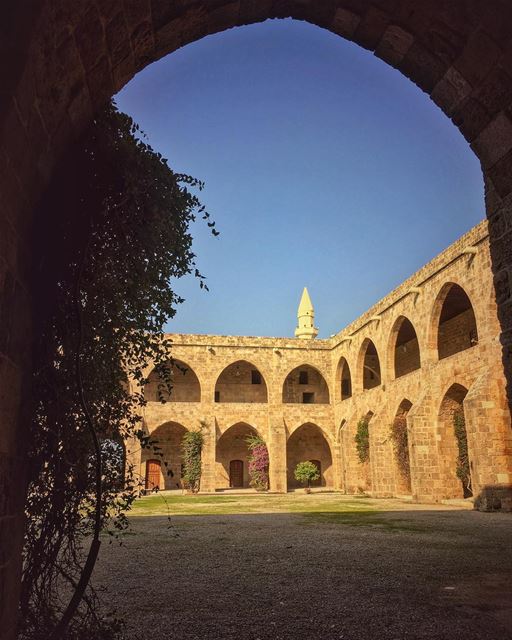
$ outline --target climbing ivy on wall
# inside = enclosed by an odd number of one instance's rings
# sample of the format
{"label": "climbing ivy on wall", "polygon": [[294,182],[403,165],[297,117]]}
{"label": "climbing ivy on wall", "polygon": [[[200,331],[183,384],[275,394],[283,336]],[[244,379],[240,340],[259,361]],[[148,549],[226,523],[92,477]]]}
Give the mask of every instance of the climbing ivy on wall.
{"label": "climbing ivy on wall", "polygon": [[357,424],[357,426],[355,438],[357,454],[361,463],[365,463],[369,461],[370,457],[369,428],[369,422],[367,418],[361,418]]}
{"label": "climbing ivy on wall", "polygon": [[204,288],[204,278],[196,268],[189,226],[197,215],[204,218],[216,236],[215,226],[192,189],[201,189],[203,184],[189,176],[174,173],[163,157],[146,143],[136,124],[111,103],[98,113],[89,129],[62,160],[36,215],[32,280],[35,302],[33,400],[31,410],[28,495],[20,619],[20,638],[34,640],[113,638],[119,626],[102,619],[90,579],[100,546],[100,531],[115,533],[128,525],[125,514],[136,496],[141,482],[134,469],[127,465],[124,491],[104,480],[111,448],[100,445],[105,440],[138,440],[142,448],[150,445],[142,429],[143,389],[150,363],[164,368],[170,357],[170,342],[163,337],[164,326],[182,300],[173,292],[170,281],[192,272]]}
{"label": "climbing ivy on wall", "polygon": [[408,446],[407,421],[405,415],[397,415],[394,420],[391,426],[391,436],[395,457],[400,474],[407,483],[410,484],[410,464]]}
{"label": "climbing ivy on wall", "polygon": [[456,473],[457,477],[461,480],[464,490],[465,497],[472,495],[471,480],[470,466],[468,450],[467,435],[463,410],[455,411],[453,415],[453,425],[458,448],[458,452]]}
{"label": "climbing ivy on wall", "polygon": [[266,491],[269,487],[269,456],[267,447],[265,442],[259,435],[250,435],[246,440],[250,453],[248,460],[248,468],[250,480],[250,486],[260,491]]}
{"label": "climbing ivy on wall", "polygon": [[202,422],[199,431],[188,431],[183,437],[181,446],[183,469],[183,474],[182,479],[185,487],[194,493],[198,492],[200,487],[201,471],[201,457],[204,440],[204,435],[203,431],[206,423]]}

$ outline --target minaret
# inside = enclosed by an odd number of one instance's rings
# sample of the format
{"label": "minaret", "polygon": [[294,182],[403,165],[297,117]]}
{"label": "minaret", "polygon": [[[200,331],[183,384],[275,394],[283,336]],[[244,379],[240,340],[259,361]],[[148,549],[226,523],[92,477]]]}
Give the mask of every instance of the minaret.
{"label": "minaret", "polygon": [[318,335],[318,330],[314,325],[314,309],[306,286],[303,291],[299,306],[297,315],[298,319],[298,325],[295,331],[295,336],[300,339],[313,339]]}

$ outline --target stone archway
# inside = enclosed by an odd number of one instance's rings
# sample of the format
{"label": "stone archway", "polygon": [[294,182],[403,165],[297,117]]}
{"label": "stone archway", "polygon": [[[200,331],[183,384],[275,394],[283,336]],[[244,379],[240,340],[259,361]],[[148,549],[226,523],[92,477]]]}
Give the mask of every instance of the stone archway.
{"label": "stone archway", "polygon": [[[286,17],[305,20],[349,39],[370,50],[423,89],[458,127],[483,165],[486,188],[486,209],[490,224],[492,264],[502,333],[503,357],[510,401],[512,378],[512,256],[507,248],[512,245],[512,212],[510,206],[512,187],[512,80],[509,74],[509,42],[512,35],[511,7],[506,3],[493,0],[484,3],[471,0],[428,2],[381,0],[378,4],[351,0],[291,0],[287,2],[254,2],[250,0],[175,3],[168,1],[59,3],[45,0],[27,7],[16,4],[4,17],[3,58],[9,62],[2,70],[0,105],[0,224],[5,243],[0,250],[2,261],[2,305],[0,354],[2,358],[1,386],[10,392],[0,395],[4,435],[0,458],[5,478],[17,477],[4,488],[11,497],[9,511],[3,516],[13,530],[22,530],[24,492],[25,444],[23,434],[22,389],[29,387],[30,365],[31,288],[29,283],[32,211],[51,175],[55,164],[71,141],[81,133],[99,107],[146,65],[199,38],[239,25]],[[22,534],[12,544],[3,575],[2,593],[16,590]],[[14,612],[5,619],[5,635],[14,635]]]}
{"label": "stone archway", "polygon": [[[182,472],[181,441],[187,430],[184,426],[175,422],[165,422],[150,432],[150,447],[142,450],[141,463],[141,478],[147,478],[147,465],[152,460],[159,462],[160,477],[158,487],[161,490],[183,489],[181,480]],[[156,470],[156,464],[154,466]]]}
{"label": "stone archway", "polygon": [[[144,388],[144,395],[147,402],[200,402],[201,398],[201,390],[199,381],[196,374],[192,368],[181,360],[175,360],[167,364],[167,372],[162,376],[157,369],[153,370],[148,377],[149,382]],[[168,376],[169,386],[166,383],[165,376]]]}
{"label": "stone archway", "polygon": [[248,466],[249,450],[247,440],[248,436],[254,436],[259,435],[256,429],[248,424],[241,422],[230,426],[219,438],[216,445],[216,452],[215,456],[216,464],[216,478],[215,485],[216,489],[241,488],[249,488],[249,483],[250,479],[249,475]]}
{"label": "stone archway", "polygon": [[330,397],[328,385],[322,373],[314,367],[304,364],[292,370],[286,377],[283,384],[282,393],[282,399],[283,403],[302,404],[328,404]]}
{"label": "stone archway", "polygon": [[352,378],[350,368],[348,363],[345,357],[342,357],[338,363],[337,374],[336,380],[340,395],[342,401],[347,399],[352,396]]}
{"label": "stone archway", "polygon": [[395,484],[395,494],[411,494],[411,470],[408,438],[407,415],[412,407],[412,403],[407,399],[403,399],[397,409],[391,428],[393,444],[393,453]]}
{"label": "stone archway", "polygon": [[318,462],[317,467],[320,470],[321,476],[315,486],[330,487],[334,487],[334,471],[332,454],[330,445],[322,430],[316,425],[311,423],[307,423],[302,425],[298,428],[289,436],[286,447],[287,467],[287,484],[288,490],[298,488],[302,486],[294,477],[294,470],[299,462],[308,461]]}
{"label": "stone archway", "polygon": [[[472,496],[470,462],[469,453],[467,449],[467,431],[465,423],[464,401],[469,389],[455,382],[446,392],[440,404],[438,419],[438,429],[439,457],[441,476],[443,483],[444,498],[460,498]],[[461,440],[463,441],[462,446],[465,447],[468,464],[468,473],[465,479],[460,478],[459,463],[459,454],[461,450]]]}
{"label": "stone archway", "polygon": [[365,338],[361,347],[358,362],[358,375],[361,381],[363,390],[368,390],[380,386],[382,382],[380,359],[374,343],[370,338]]}
{"label": "stone archway", "polygon": [[437,357],[440,360],[472,347],[478,343],[478,330],[473,306],[466,292],[460,285],[453,283],[447,283],[441,290],[434,304],[433,315],[433,325],[431,329],[432,335],[436,336]]}
{"label": "stone archway", "polygon": [[404,316],[400,316],[396,321],[391,332],[389,357],[392,364],[390,372],[393,378],[398,378],[420,368],[421,366],[421,360],[419,344],[416,331],[411,321]]}
{"label": "stone archway", "polygon": [[217,403],[266,403],[268,400],[267,386],[264,378],[258,368],[253,365],[249,362],[240,360],[231,364],[222,370],[216,381],[214,401]]}

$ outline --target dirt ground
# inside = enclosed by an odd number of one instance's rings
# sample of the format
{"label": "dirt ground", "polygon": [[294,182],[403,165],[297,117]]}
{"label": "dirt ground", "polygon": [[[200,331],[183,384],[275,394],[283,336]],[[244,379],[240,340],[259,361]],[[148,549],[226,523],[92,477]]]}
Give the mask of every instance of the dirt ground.
{"label": "dirt ground", "polygon": [[[105,600],[127,624],[127,636],[134,639],[335,640],[397,640],[402,639],[491,640],[512,639],[512,514],[474,512],[455,505],[428,507],[391,500],[358,500],[337,495],[312,497],[311,508],[294,513],[216,513],[197,515],[155,516],[131,517],[132,530],[122,537],[122,546],[104,541],[94,583],[107,591]],[[230,511],[220,502],[220,511]]]}

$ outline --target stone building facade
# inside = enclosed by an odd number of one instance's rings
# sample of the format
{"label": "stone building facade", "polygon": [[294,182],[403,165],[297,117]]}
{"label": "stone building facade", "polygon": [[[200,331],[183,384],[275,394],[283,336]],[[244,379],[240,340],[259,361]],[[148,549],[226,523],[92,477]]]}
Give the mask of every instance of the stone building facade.
{"label": "stone building facade", "polygon": [[[200,335],[173,335],[173,389],[166,403],[160,400],[156,373],[147,372],[151,381],[146,388],[145,428],[163,451],[159,459],[149,450],[130,454],[148,484],[170,489],[181,487],[180,441],[186,430],[205,428],[201,491],[249,485],[246,436],[257,433],[266,440],[270,459],[270,490],[281,492],[297,487],[292,471],[300,460],[313,460],[321,470],[321,486],[349,493],[366,492],[374,496],[412,495],[416,500],[433,501],[475,495],[481,504],[511,508],[508,493],[512,480],[512,444],[499,337],[500,333],[491,274],[487,223],[483,221],[344,329],[329,339],[316,339],[313,308],[306,290],[300,303],[295,338],[270,338]],[[470,462],[471,486],[465,488],[456,474],[458,446],[454,428],[454,414],[463,415]],[[397,462],[391,428],[396,419],[406,422],[410,479]],[[360,463],[355,444],[356,427],[362,419],[369,423],[369,463]]]}

